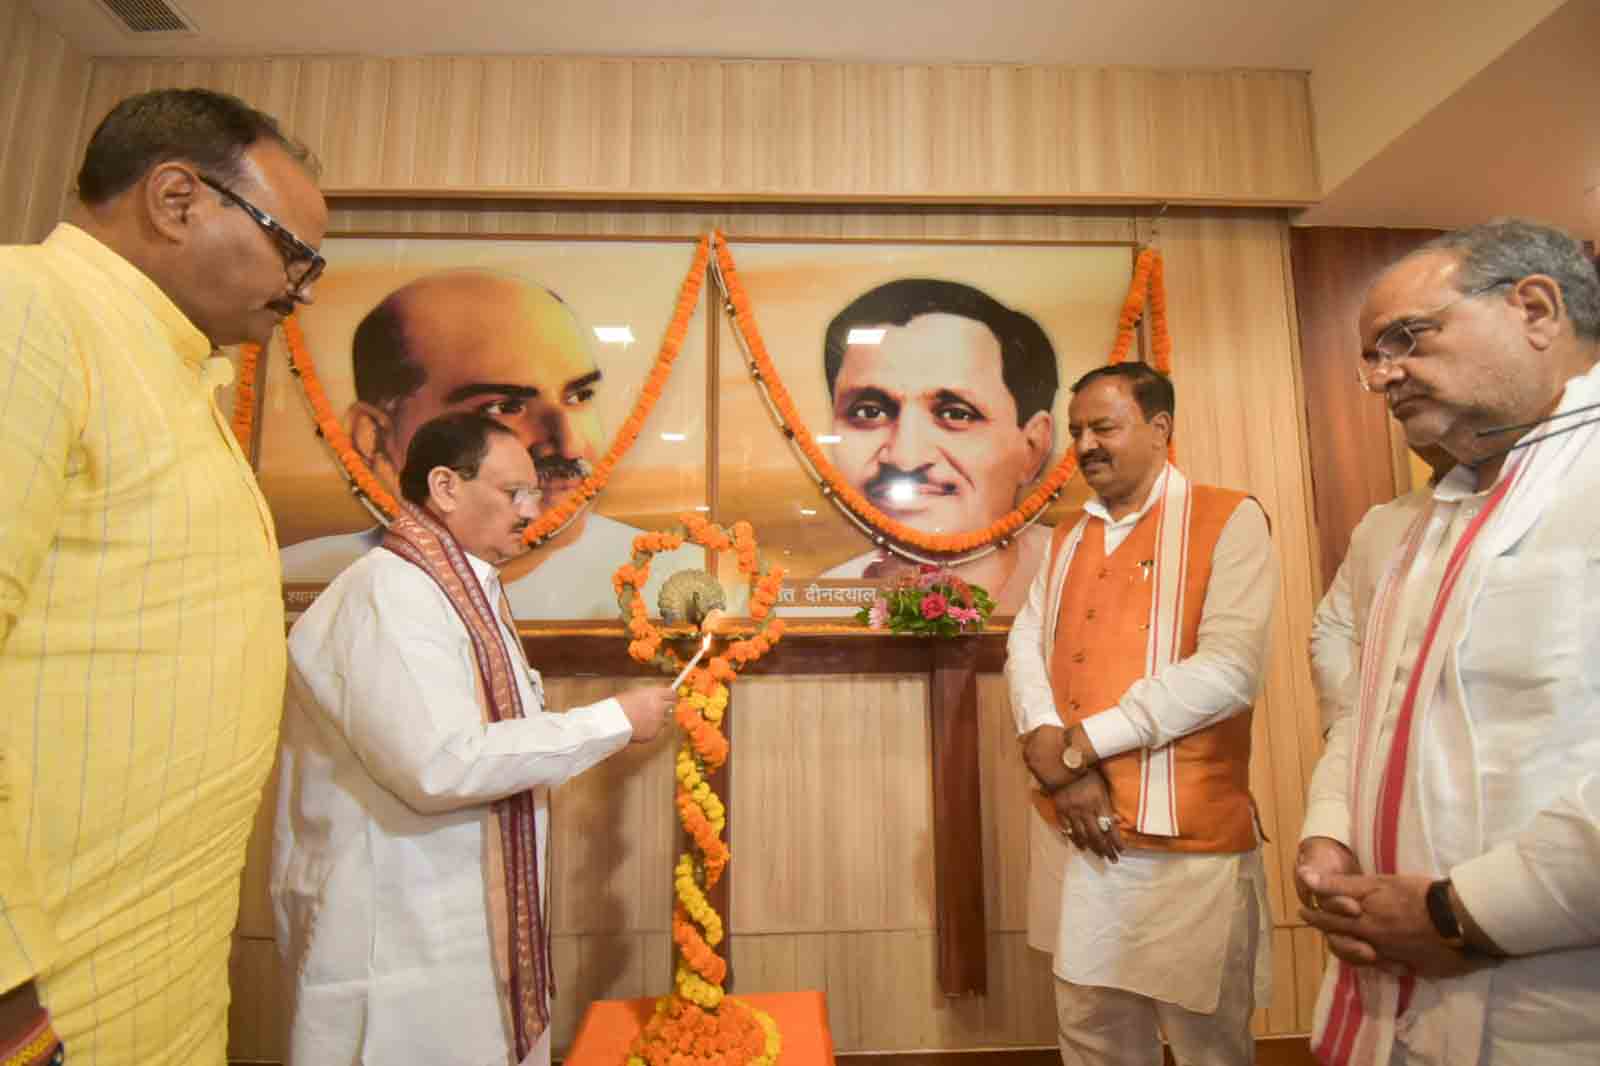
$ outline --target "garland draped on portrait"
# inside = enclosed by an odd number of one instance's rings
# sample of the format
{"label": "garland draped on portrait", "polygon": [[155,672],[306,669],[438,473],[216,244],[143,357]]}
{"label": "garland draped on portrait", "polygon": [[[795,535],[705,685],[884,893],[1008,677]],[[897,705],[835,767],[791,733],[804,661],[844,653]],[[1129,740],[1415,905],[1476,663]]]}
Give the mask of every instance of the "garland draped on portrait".
{"label": "garland draped on portrait", "polygon": [[[926,533],[889,517],[848,483],[828,459],[800,415],[766,347],[727,240],[719,230],[699,239],[654,363],[634,407],[591,474],[542,513],[523,535],[529,546],[538,546],[557,536],[594,502],[634,443],[669,380],[708,272],[718,285],[755,385],[799,460],[827,498],[878,546],[917,561],[959,565],[1004,547],[1042,515],[1077,470],[1076,455],[1070,448],[1015,509],[982,529],[952,534]],[[396,501],[356,451],[327,398],[295,315],[282,324],[291,369],[312,412],[317,434],[328,444],[354,495],[385,525],[399,511]],[[1164,373],[1171,374],[1172,339],[1168,325],[1163,261],[1158,249],[1146,245],[1139,250],[1107,363],[1113,365],[1131,358],[1140,322],[1148,320],[1152,366]],[[242,350],[240,382],[232,419],[235,436],[247,451],[253,429],[258,349],[248,345]]]}

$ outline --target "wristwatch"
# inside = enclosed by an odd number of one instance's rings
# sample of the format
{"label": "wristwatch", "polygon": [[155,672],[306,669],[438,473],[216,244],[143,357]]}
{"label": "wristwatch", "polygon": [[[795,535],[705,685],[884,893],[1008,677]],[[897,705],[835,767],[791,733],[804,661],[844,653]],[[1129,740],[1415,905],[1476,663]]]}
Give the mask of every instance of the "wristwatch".
{"label": "wristwatch", "polygon": [[1064,767],[1076,775],[1082,773],[1086,767],[1086,758],[1083,752],[1072,745],[1069,741],[1063,750],[1061,760]]}
{"label": "wristwatch", "polygon": [[1459,921],[1450,902],[1450,879],[1443,879],[1432,882],[1426,891],[1425,902],[1429,918],[1437,933],[1448,946],[1458,950],[1466,950],[1467,946]]}

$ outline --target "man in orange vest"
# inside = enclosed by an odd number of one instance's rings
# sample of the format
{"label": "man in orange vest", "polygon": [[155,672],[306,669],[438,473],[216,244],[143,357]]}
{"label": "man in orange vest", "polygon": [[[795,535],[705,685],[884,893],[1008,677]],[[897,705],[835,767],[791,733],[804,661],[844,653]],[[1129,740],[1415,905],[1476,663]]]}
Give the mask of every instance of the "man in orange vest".
{"label": "man in orange vest", "polygon": [[1068,426],[1081,469],[1095,496],[1057,527],[1049,556],[1011,630],[1006,671],[1025,761],[1039,788],[1030,822],[1029,944],[1053,953],[1060,1051],[1064,1064],[1160,1064],[1163,1031],[1179,1063],[1236,1066],[1254,1061],[1250,1016],[1269,991],[1269,922],[1258,826],[1248,786],[1252,706],[1264,668],[1279,573],[1265,515],[1256,500],[1242,493],[1193,483],[1167,460],[1176,402],[1170,380],[1143,364],[1127,363],[1093,370],[1073,385]]}

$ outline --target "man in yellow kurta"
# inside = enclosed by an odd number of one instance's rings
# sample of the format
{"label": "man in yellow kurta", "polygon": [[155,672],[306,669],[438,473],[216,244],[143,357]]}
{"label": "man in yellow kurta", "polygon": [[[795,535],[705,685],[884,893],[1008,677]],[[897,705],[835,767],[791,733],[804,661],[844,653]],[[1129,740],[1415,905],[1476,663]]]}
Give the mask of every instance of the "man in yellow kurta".
{"label": "man in yellow kurta", "polygon": [[229,951],[246,843],[276,745],[285,649],[274,532],[250,468],[214,402],[220,346],[266,339],[319,275],[326,208],[301,150],[268,117],[225,95],[164,90],[131,98],[115,107],[92,136],[81,172],[72,224],[62,224],[40,245],[0,249],[0,727],[0,1062],[18,1048],[34,1048],[21,1062],[48,1061],[56,1033],[75,1061],[115,1066],[225,1062]]}

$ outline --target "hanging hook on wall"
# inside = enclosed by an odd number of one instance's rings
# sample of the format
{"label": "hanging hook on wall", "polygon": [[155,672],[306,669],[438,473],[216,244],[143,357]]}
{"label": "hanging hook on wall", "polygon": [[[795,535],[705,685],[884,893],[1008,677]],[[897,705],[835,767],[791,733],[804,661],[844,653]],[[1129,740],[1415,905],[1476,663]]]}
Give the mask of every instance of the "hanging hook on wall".
{"label": "hanging hook on wall", "polygon": [[1168,201],[1162,201],[1157,209],[1151,217],[1149,237],[1147,244],[1153,246],[1159,242],[1161,220],[1166,214],[1170,205]]}

